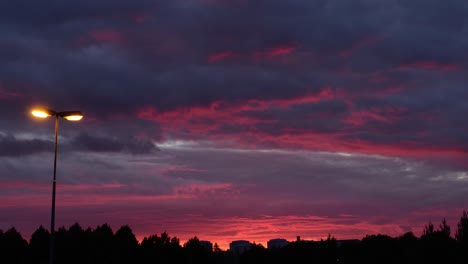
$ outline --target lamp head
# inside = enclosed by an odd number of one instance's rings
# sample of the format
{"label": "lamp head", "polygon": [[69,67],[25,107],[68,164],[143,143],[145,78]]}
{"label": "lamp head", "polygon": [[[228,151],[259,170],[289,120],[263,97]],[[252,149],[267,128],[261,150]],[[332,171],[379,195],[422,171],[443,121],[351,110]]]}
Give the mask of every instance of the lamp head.
{"label": "lamp head", "polygon": [[52,116],[56,114],[56,112],[52,110],[40,108],[36,108],[32,110],[31,113],[33,116],[41,118],[46,118]]}
{"label": "lamp head", "polygon": [[83,118],[83,114],[79,111],[67,111],[65,112],[59,112],[58,115],[70,121],[78,121],[82,119]]}
{"label": "lamp head", "polygon": [[31,111],[31,112],[33,116],[41,118],[46,118],[52,116],[59,116],[66,119],[70,121],[78,121],[82,119],[83,118],[83,114],[79,111],[68,111],[58,112],[51,110],[43,108],[36,108]]}

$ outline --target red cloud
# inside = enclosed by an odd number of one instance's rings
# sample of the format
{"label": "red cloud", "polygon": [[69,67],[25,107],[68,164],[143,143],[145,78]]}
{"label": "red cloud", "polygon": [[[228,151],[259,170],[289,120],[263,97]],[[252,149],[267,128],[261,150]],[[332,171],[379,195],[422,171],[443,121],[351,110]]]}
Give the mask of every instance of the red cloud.
{"label": "red cloud", "polygon": [[[362,138],[351,139],[352,134],[373,129],[375,133],[386,133],[375,129],[381,129],[401,120],[409,110],[405,108],[385,107],[378,107],[362,110],[356,110],[348,95],[340,94],[325,86],[319,93],[284,99],[274,99],[268,100],[254,99],[233,102],[217,101],[207,106],[182,107],[169,111],[161,111],[151,106],[144,107],[138,110],[137,114],[138,118],[161,123],[165,136],[177,135],[187,139],[200,139],[208,137],[216,144],[234,144],[242,148],[279,148],[317,150],[335,152],[356,152],[368,154],[379,154],[395,156],[413,156],[426,157],[443,153],[450,155],[461,155],[465,157],[468,153],[462,153],[459,149],[437,146],[422,146],[415,142],[376,142]],[[307,116],[301,116],[299,120],[289,119],[281,119],[281,115],[268,115],[272,111],[287,111],[293,107],[304,104],[312,104],[338,98],[345,101],[350,108],[349,115],[337,116],[329,116],[327,112],[320,112]],[[330,122],[339,125],[333,130],[321,130],[309,125],[307,118],[314,122],[317,118],[326,123],[329,118],[335,119]],[[400,91],[404,87],[396,86],[387,89],[386,93],[392,93]],[[375,127],[366,127],[371,124],[382,124]],[[425,131],[420,131],[422,138]],[[420,118],[433,118],[429,116]]]}
{"label": "red cloud", "polygon": [[135,23],[139,24],[143,23],[147,20],[147,16],[144,14],[134,14],[133,16],[132,14],[132,19],[134,22]]}
{"label": "red cloud", "polygon": [[264,59],[272,59],[276,57],[289,55],[293,53],[297,49],[298,45],[294,44],[290,44],[292,45],[285,45],[273,47],[269,49],[261,51],[255,51],[252,55],[253,58],[257,60]]}
{"label": "red cloud", "polygon": [[391,123],[396,120],[398,120],[409,110],[406,108],[384,107],[379,108],[375,107],[368,110],[352,111],[349,117],[344,120],[344,122],[350,124],[354,126],[361,126],[365,124],[370,120],[374,120],[386,123]]}
{"label": "red cloud", "polygon": [[234,57],[236,55],[231,51],[225,51],[221,52],[209,55],[208,58],[208,62],[212,63],[227,59]]}
{"label": "red cloud", "polygon": [[103,43],[122,44],[124,40],[124,38],[123,34],[113,29],[96,29],[79,38],[75,44],[78,48],[89,46],[89,45],[97,43]]}
{"label": "red cloud", "polygon": [[395,94],[400,92],[404,90],[405,88],[405,86],[401,85],[395,85],[397,86],[392,86],[380,89],[381,90],[378,90],[373,94],[377,97],[382,97],[386,96],[390,94]]}
{"label": "red cloud", "polygon": [[[267,100],[253,99],[244,101],[232,102],[217,101],[208,106],[201,106],[183,107],[169,111],[161,111],[151,106],[141,108],[137,113],[138,118],[154,121],[162,124],[166,133],[185,133],[195,138],[204,135],[210,135],[213,140],[219,139],[223,142],[237,142],[245,147],[255,148],[261,145],[275,144],[277,146],[311,148],[334,149],[330,146],[340,145],[335,134],[331,134],[325,135],[321,133],[313,133],[310,131],[284,128],[279,135],[272,135],[261,131],[258,127],[263,124],[273,124],[286,121],[280,120],[261,118],[247,113],[252,112],[263,112],[273,108],[280,109],[286,109],[298,105],[312,103],[317,103],[321,101],[333,99],[340,95],[336,94],[331,88],[325,87],[320,92],[300,97]],[[242,135],[235,132],[225,133],[220,131],[224,125],[244,127]],[[296,136],[297,133],[304,134],[299,137]]]}
{"label": "red cloud", "polygon": [[[280,57],[284,57],[292,54],[297,50],[298,46],[297,44],[291,44],[289,45],[283,45],[275,46],[264,50],[254,51],[249,56],[255,60],[269,60]],[[228,50],[219,52],[208,55],[207,61],[210,63],[215,63],[224,60],[231,59],[236,57],[245,56],[242,54],[238,54]]]}
{"label": "red cloud", "polygon": [[367,37],[360,40],[355,43],[349,48],[345,50],[340,53],[341,57],[346,59],[347,58],[354,52],[359,49],[367,48],[376,44],[383,39],[383,37],[377,36],[378,37],[374,37],[370,36],[372,37]]}
{"label": "red cloud", "polygon": [[112,29],[98,29],[100,30],[96,30],[90,33],[90,36],[95,40],[101,42],[108,42],[117,43],[121,42],[122,38],[122,34],[119,32]]}
{"label": "red cloud", "polygon": [[398,65],[397,70],[418,69],[428,70],[445,72],[446,71],[454,71],[459,69],[461,65],[455,64],[444,64],[434,61],[417,61],[417,62],[406,64]]}
{"label": "red cloud", "polygon": [[232,120],[235,118],[236,123],[243,123],[245,124],[258,121],[260,121],[251,117],[240,117],[235,115],[245,111],[256,111],[265,110],[271,107],[287,108],[294,105],[309,103],[315,103],[324,100],[328,100],[336,97],[334,92],[330,87],[326,87],[316,94],[306,95],[302,97],[298,97],[283,99],[276,99],[268,100],[252,99],[245,101],[234,103],[220,101],[216,101],[207,106],[202,106],[182,107],[172,111],[160,112],[155,108],[151,106],[145,107],[140,109],[137,114],[138,118],[171,124],[182,122],[186,125],[189,120],[203,119],[220,120]]}

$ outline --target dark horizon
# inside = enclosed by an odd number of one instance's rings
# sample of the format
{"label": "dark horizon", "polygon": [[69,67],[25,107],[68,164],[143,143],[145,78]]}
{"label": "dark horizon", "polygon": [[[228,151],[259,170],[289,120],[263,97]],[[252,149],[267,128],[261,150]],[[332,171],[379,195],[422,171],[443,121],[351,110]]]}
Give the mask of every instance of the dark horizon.
{"label": "dark horizon", "polygon": [[[411,231],[394,238],[384,234],[367,235],[360,240],[338,240],[329,233],[327,239],[318,241],[306,241],[299,238],[295,241],[265,245],[244,241],[233,241],[229,250],[223,250],[215,243],[204,241],[196,236],[183,243],[176,237],[172,237],[167,232],[151,235],[138,242],[130,226],[124,225],[114,232],[111,227],[105,224],[92,228],[83,229],[77,222],[69,228],[59,228],[56,234],[55,262],[60,264],[87,263],[103,263],[116,264],[139,263],[192,263],[214,264],[281,263],[295,261],[306,263],[310,261],[322,263],[376,263],[406,263],[411,264],[432,262],[461,264],[466,262],[468,255],[468,211],[464,210],[452,236],[451,228],[444,219],[437,228],[431,221],[425,225],[423,234],[419,239]],[[9,264],[39,264],[46,263],[49,257],[48,250],[50,234],[42,225],[34,232],[29,243],[21,237],[20,233],[13,227],[4,232],[0,229],[0,253],[2,260]]]}
{"label": "dark horizon", "polygon": [[[326,234],[324,237],[317,240],[311,240],[303,239],[299,233],[294,239],[290,240],[280,237],[271,237],[267,242],[277,239],[284,239],[289,242],[296,242],[300,241],[307,242],[318,242],[328,240],[332,237],[335,241],[351,241],[356,240],[361,241],[367,237],[380,236],[386,236],[397,239],[411,234],[416,238],[420,239],[429,234],[435,232],[443,233],[449,238],[460,240],[468,240],[468,210],[464,210],[461,213],[456,225],[454,228],[449,225],[444,217],[438,224],[430,221],[422,227],[422,234],[419,236],[410,231],[398,235],[393,237],[386,234],[381,233],[367,234],[361,238],[341,239],[335,236],[331,233]],[[122,225],[118,229],[114,229],[109,224],[105,223],[98,225],[94,228],[90,226],[86,227],[81,226],[77,221],[68,227],[64,226],[56,227],[55,233],[69,232],[72,230],[76,230],[95,232],[103,228],[103,227],[114,235],[115,235],[123,229],[130,231],[132,235],[139,244],[153,236],[160,236],[167,235],[180,241],[181,246],[194,239],[210,242],[214,246],[216,245],[217,249],[224,251],[229,250],[229,248],[221,248],[217,241],[210,241],[196,235],[185,241],[180,240],[177,236],[172,236],[171,233],[166,230],[160,233],[152,233],[145,236],[141,239],[137,239],[131,226],[127,224]],[[29,239],[27,239],[21,235],[21,231],[17,229],[13,226],[5,230],[0,229],[0,234],[4,235],[4,233],[13,230],[19,234],[24,240],[30,243],[33,236],[39,232],[46,232],[50,237],[50,229],[44,226],[40,225],[33,233]],[[267,243],[263,244],[252,241],[248,238],[243,238],[230,241],[229,244],[236,241],[246,241],[254,245],[259,245],[267,248]]]}

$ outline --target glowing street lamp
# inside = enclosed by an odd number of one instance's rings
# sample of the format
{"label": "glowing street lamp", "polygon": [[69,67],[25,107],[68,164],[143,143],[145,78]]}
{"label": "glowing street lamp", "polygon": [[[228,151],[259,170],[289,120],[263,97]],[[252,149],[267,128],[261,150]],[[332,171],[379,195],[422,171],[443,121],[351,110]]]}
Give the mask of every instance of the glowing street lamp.
{"label": "glowing street lamp", "polygon": [[31,112],[32,115],[39,118],[47,118],[55,115],[55,131],[54,164],[53,176],[52,197],[51,222],[51,226],[50,249],[49,263],[54,264],[55,234],[54,228],[55,222],[55,207],[56,185],[56,170],[57,156],[58,134],[58,128],[59,116],[70,121],[77,121],[81,120],[83,116],[80,111],[69,111],[57,112],[52,110],[46,109],[33,109]]}

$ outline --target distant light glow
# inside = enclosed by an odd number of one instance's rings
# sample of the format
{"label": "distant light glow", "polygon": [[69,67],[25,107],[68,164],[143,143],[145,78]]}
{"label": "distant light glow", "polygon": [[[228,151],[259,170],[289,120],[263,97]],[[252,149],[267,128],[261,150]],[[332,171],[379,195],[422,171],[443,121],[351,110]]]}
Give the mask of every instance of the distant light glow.
{"label": "distant light glow", "polygon": [[43,110],[39,110],[35,109],[37,110],[32,110],[32,115],[40,118],[46,118],[50,116],[51,116],[51,114]]}

